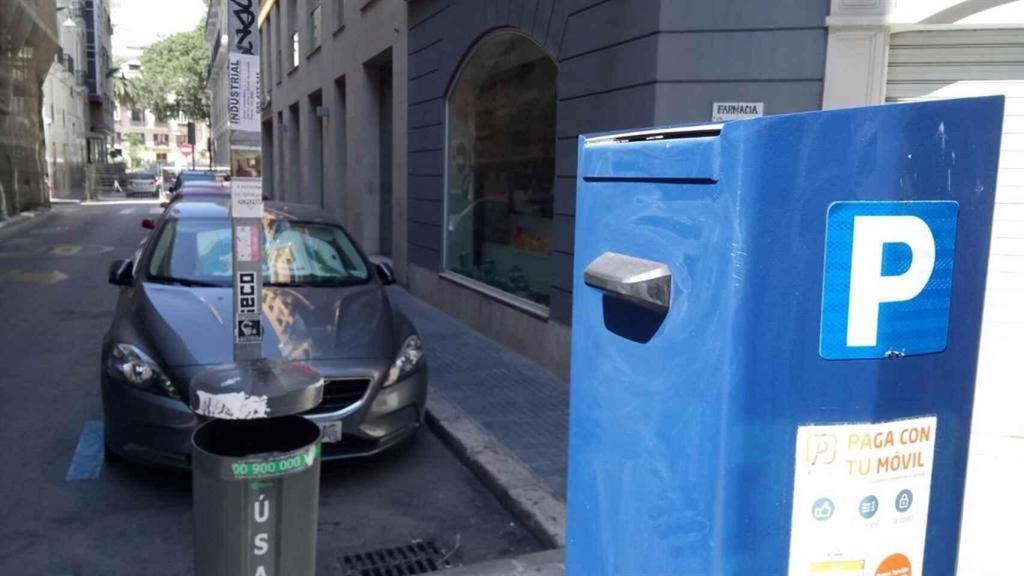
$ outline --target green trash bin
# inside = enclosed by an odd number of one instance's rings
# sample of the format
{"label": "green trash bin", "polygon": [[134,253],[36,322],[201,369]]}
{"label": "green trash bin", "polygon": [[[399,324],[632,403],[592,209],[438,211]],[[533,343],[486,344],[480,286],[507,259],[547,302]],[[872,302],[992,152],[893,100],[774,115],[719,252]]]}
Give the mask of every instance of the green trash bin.
{"label": "green trash bin", "polygon": [[[193,434],[192,458],[195,568],[196,576],[311,576],[315,575],[320,463],[320,429],[314,422],[287,412],[301,412],[318,405],[322,396],[322,378],[312,370],[302,365],[262,360],[215,368],[195,376],[191,385],[192,408],[204,416],[220,415],[201,424]],[[242,417],[227,420],[228,415]]]}

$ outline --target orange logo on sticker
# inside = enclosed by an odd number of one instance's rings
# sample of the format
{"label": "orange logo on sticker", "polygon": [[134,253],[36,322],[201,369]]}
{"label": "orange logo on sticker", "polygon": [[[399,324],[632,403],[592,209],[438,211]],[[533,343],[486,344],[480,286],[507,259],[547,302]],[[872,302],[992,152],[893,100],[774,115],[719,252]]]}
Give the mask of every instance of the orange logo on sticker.
{"label": "orange logo on sticker", "polygon": [[837,439],[834,435],[828,434],[817,434],[809,437],[807,442],[806,451],[806,459],[810,466],[829,465],[835,462],[837,450]]}
{"label": "orange logo on sticker", "polygon": [[881,563],[876,571],[876,576],[912,576],[911,565],[909,559],[905,556],[901,554],[893,554],[888,557]]}

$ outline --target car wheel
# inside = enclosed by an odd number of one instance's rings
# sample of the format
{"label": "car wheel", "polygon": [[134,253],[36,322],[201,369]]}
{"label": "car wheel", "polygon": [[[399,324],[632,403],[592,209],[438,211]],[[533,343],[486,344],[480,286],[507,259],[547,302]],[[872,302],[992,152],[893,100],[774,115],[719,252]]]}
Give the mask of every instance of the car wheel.
{"label": "car wheel", "polygon": [[123,458],[112,449],[111,449],[109,445],[105,440],[104,445],[104,462],[109,465],[118,465],[123,462]]}

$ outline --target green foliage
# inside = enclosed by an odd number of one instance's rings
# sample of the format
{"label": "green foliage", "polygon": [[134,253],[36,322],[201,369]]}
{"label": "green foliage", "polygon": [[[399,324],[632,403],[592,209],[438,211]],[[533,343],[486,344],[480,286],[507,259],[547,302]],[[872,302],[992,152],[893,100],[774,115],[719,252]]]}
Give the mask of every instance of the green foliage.
{"label": "green foliage", "polygon": [[128,133],[126,136],[126,140],[128,144],[128,157],[130,168],[138,168],[141,164],[142,160],[141,156],[144,148],[144,136],[140,133]]}
{"label": "green foliage", "polygon": [[208,65],[208,55],[205,43],[203,23],[199,24],[193,31],[178,33],[144,47],[140,60],[143,73],[133,82],[138,101],[163,121],[180,115],[196,121],[209,121],[209,100],[206,88]]}

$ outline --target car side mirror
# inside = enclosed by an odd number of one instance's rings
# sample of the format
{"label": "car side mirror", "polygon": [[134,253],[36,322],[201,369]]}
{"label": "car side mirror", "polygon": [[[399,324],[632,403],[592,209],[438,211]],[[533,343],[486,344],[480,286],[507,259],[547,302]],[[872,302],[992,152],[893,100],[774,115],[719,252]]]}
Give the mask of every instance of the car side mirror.
{"label": "car side mirror", "polygon": [[111,285],[120,286],[130,286],[133,280],[132,263],[131,259],[124,259],[122,260],[116,260],[110,264],[108,275],[108,281]]}
{"label": "car side mirror", "polygon": [[377,275],[383,285],[391,285],[396,283],[395,274],[393,269],[389,264],[382,262],[375,265]]}
{"label": "car side mirror", "polygon": [[150,218],[143,219],[141,224],[143,229],[152,230],[155,228],[155,219]]}

